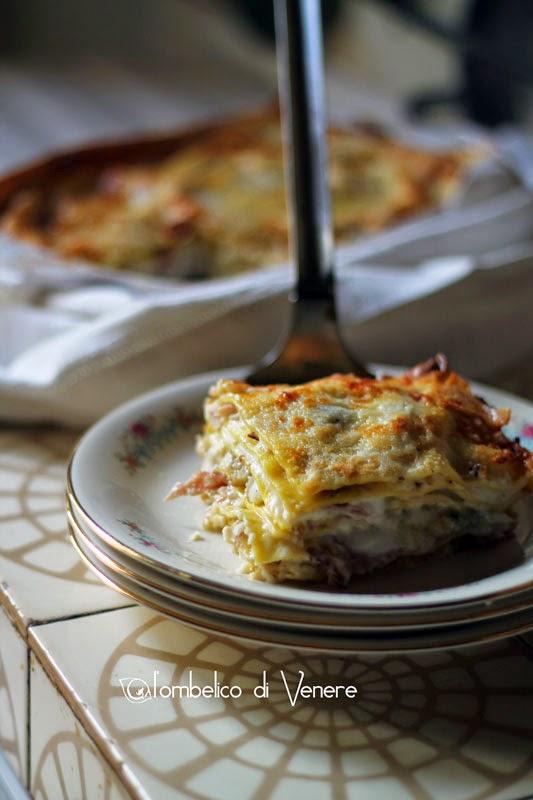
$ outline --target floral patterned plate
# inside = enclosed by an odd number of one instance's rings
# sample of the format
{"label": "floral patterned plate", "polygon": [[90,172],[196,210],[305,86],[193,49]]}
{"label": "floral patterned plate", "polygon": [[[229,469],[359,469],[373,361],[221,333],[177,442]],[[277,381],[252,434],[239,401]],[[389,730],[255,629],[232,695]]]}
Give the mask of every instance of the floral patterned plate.
{"label": "floral patterned plate", "polygon": [[[431,615],[454,609],[461,615],[482,614],[488,609],[510,607],[533,589],[533,541],[523,554],[493,550],[476,551],[476,560],[465,554],[462,564],[451,569],[444,559],[440,568],[436,561],[398,576],[392,572],[357,583],[357,591],[331,591],[292,585],[272,585],[252,581],[237,573],[238,561],[219,536],[204,533],[199,541],[194,534],[200,529],[204,507],[198,498],[187,497],[170,504],[163,499],[176,480],[187,478],[199,466],[193,443],[200,426],[202,401],[210,385],[220,377],[229,375],[228,371],[204,375],[165,386],[133,401],[109,414],[83,436],[69,468],[68,499],[77,517],[100,539],[143,567],[172,577],[181,584],[215,596],[231,596],[241,603],[256,603],[266,608],[305,609],[317,615],[371,613],[384,620],[397,613],[405,623],[410,616],[422,612]],[[525,444],[533,445],[533,406],[525,401],[479,384],[474,388],[492,404],[512,408],[511,435],[520,435]],[[232,370],[232,377],[244,376],[245,370]]]}

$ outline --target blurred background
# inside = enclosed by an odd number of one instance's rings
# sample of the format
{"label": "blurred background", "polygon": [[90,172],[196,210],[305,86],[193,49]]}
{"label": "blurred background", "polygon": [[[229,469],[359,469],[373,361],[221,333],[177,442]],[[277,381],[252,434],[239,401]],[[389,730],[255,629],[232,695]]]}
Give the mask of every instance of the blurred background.
{"label": "blurred background", "polygon": [[[267,0],[149,0],[0,0],[0,169],[52,147],[69,145],[91,137],[166,127],[270,99],[276,89],[271,1]],[[529,128],[533,124],[530,99],[533,74],[533,53],[529,46],[533,25],[533,6],[520,0],[364,0],[326,0],[323,4],[326,32],[332,109],[342,112],[356,88],[361,114],[388,118],[400,111],[414,113],[426,122],[461,118],[492,126],[516,122]]]}
{"label": "blurred background", "polygon": [[[347,340],[361,360],[409,365],[443,349],[460,372],[533,397],[533,110],[532,3],[512,0],[323,0],[329,106],[332,117],[383,123],[397,140],[413,137],[412,146],[463,147],[474,141],[487,156],[481,168],[467,170],[452,199],[413,220],[393,219],[389,229],[364,237],[337,257],[341,315]],[[0,0],[0,176],[46,153],[102,139],[157,132],[264,106],[277,97],[272,0]],[[27,247],[5,227],[0,235],[0,418],[50,419],[69,424],[85,424],[125,399],[166,381],[200,371],[256,361],[275,343],[286,312],[291,275],[287,268],[195,284],[141,283],[132,272],[109,273],[103,264],[82,265]],[[36,225],[49,226],[55,195],[43,184],[44,210]],[[139,226],[134,216],[129,228],[117,223],[119,245],[135,241]],[[388,197],[387,169],[377,166],[377,184]],[[417,180],[422,195],[430,197],[433,176]],[[364,184],[356,160],[350,180]],[[233,214],[230,229],[248,216]],[[94,234],[89,202],[88,233]]]}

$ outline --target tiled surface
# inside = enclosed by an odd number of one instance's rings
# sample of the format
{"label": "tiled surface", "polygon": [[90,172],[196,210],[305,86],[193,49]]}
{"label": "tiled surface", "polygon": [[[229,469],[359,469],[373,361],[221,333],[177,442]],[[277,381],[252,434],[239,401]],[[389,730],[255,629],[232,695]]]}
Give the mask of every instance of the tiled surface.
{"label": "tiled surface", "polygon": [[0,601],[22,632],[33,622],[53,619],[126,605],[124,598],[105,588],[82,565],[67,540],[64,507],[64,492],[66,463],[77,437],[55,430],[30,432],[0,431]]}
{"label": "tiled surface", "polygon": [[39,664],[32,657],[31,670],[31,695],[32,699],[31,714],[31,792],[35,800],[75,800],[83,798],[90,800],[128,800],[128,795],[114,773],[81,727],[64,700],[51,683]]}
{"label": "tiled surface", "polygon": [[26,771],[27,733],[26,727],[27,707],[27,653],[25,643],[4,612],[0,607],[0,748],[4,753],[11,767],[22,782],[26,783]]}
{"label": "tiled surface", "polygon": [[[241,800],[289,800],[302,792],[307,798],[349,800],[432,800],[468,798],[510,800],[533,792],[533,663],[517,642],[505,642],[461,652],[349,659],[311,658],[280,649],[256,649],[210,637],[137,607],[32,628],[30,642],[54,679],[63,680],[71,704],[88,729],[105,731],[101,741],[107,758],[119,768],[124,763],[152,798],[206,798],[210,800],[233,800],[238,785]],[[119,681],[139,678],[151,686],[155,669],[159,686],[185,683],[190,669],[197,684],[212,682],[214,669],[223,683],[236,684],[246,689],[240,699],[159,697],[134,704],[126,699]],[[301,668],[313,683],[354,683],[359,689],[356,701],[305,700],[291,707],[279,673],[282,669],[291,685]],[[268,670],[270,699],[257,699],[251,690],[260,681],[262,669]]]}

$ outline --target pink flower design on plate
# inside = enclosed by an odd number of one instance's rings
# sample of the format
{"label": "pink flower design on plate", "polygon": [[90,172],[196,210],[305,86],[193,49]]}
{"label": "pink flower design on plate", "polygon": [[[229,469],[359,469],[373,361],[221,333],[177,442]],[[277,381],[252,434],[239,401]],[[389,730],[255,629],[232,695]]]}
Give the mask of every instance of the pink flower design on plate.
{"label": "pink flower design on plate", "polygon": [[145,422],[139,421],[132,424],[130,429],[132,433],[136,436],[140,438],[145,438],[149,435],[150,431],[150,427]]}
{"label": "pink flower design on plate", "polygon": [[119,448],[115,455],[118,461],[122,463],[130,475],[135,475],[139,469],[144,467],[166,446],[176,439],[181,433],[186,432],[199,425],[201,421],[199,414],[184,410],[178,407],[173,409],[170,413],[161,418],[151,415],[147,415],[131,422],[120,436]]}

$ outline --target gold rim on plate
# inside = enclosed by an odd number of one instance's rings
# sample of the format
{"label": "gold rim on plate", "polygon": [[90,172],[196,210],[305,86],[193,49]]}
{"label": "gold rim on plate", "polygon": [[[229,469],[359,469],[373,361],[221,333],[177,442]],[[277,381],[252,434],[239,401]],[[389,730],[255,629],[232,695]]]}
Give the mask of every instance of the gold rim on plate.
{"label": "gold rim on plate", "polygon": [[106,585],[138,603],[149,607],[158,612],[195,628],[201,629],[209,633],[250,642],[257,645],[268,646],[276,646],[298,651],[317,652],[346,655],[358,653],[398,653],[431,651],[471,646],[519,635],[531,629],[531,624],[520,623],[509,629],[465,638],[464,633],[452,644],[443,645],[439,642],[422,645],[406,645],[400,646],[396,643],[392,646],[371,646],[360,643],[348,643],[342,646],[337,642],[331,644],[318,640],[313,643],[296,643],[289,633],[287,642],[281,631],[277,631],[278,638],[264,637],[255,632],[251,635],[244,629],[240,628],[236,630],[223,625],[214,625],[190,616],[182,610],[163,605],[152,597],[147,589],[144,595],[132,588],[121,583],[114,570],[112,578],[102,570],[101,566],[92,561],[82,549],[76,537],[76,533],[79,529],[75,522],[69,520],[69,534],[74,548],[83,561]]}
{"label": "gold rim on plate", "polygon": [[[272,617],[265,616],[266,606],[262,613],[246,607],[247,612],[243,613],[242,607],[220,602],[213,604],[203,595],[198,596],[197,589],[191,587],[195,594],[193,598],[185,591],[179,591],[179,585],[167,585],[170,581],[168,576],[161,572],[161,578],[168,583],[163,585],[148,577],[132,571],[122,562],[117,560],[109,553],[99,547],[82,528],[67,500],[67,517],[72,526],[76,528],[77,536],[94,555],[96,559],[134,583],[138,584],[150,591],[172,597],[207,610],[222,611],[233,617],[249,621],[257,620],[269,625],[274,621]],[[358,620],[357,623],[351,624],[341,617],[328,617],[327,623],[322,619],[314,619],[303,611],[300,619],[276,613],[275,621],[294,628],[316,628],[324,630],[339,629],[364,631],[365,628],[378,628],[384,632],[402,628],[415,632],[430,625],[436,629],[455,623],[465,623],[469,621],[474,625],[478,619],[486,620],[525,610],[531,607],[531,600],[514,604],[500,612],[491,608],[477,615],[474,621],[468,613],[465,617],[440,620],[436,621],[430,618],[424,621],[418,620],[414,623],[376,624],[375,620],[369,620],[366,624]]]}
{"label": "gold rim on plate", "polygon": [[[137,550],[130,548],[107,531],[88,514],[76,496],[72,481],[72,467],[78,448],[76,447],[73,452],[67,468],[66,493],[66,506],[88,526],[91,531],[111,549],[140,564],[146,568],[165,576],[173,575],[181,584],[188,584],[205,589],[217,604],[227,601],[228,597],[242,599],[243,594],[253,602],[281,609],[293,606],[298,608],[298,602],[289,598],[284,601],[278,600],[274,597],[260,598],[251,590],[247,591],[245,586],[238,589],[216,585],[212,581],[196,576],[170,565],[164,565]],[[447,614],[456,611],[457,615],[440,618],[442,622],[460,621],[471,617],[474,612],[477,618],[486,618],[503,615],[516,610],[515,605],[504,606],[499,612],[494,609],[495,602],[517,595],[517,603],[523,603],[524,607],[531,605],[531,598],[527,602],[525,598],[533,594],[533,579],[516,586],[487,594],[479,598],[470,600],[465,604],[462,600],[448,601],[431,606],[412,604],[407,608],[392,604],[386,608],[377,608],[361,607],[357,612],[363,614],[362,619],[368,619],[368,626],[376,625],[376,619],[392,612],[396,621],[389,627],[408,625],[413,616],[420,616],[422,625],[426,617],[428,621],[437,625],[436,614]],[[341,620],[344,615],[354,614],[354,609],[347,605],[327,612],[328,618]],[[312,608],[323,610],[318,602],[306,600],[306,605],[300,608],[309,614]],[[476,612],[472,607],[477,605],[482,606]],[[486,610],[482,607],[491,606]]]}

